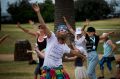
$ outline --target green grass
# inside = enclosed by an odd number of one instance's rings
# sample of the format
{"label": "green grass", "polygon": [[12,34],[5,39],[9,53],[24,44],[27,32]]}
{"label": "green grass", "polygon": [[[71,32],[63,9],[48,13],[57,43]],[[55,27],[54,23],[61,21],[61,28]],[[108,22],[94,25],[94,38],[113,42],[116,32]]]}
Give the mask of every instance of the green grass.
{"label": "green grass", "polygon": [[[33,47],[36,40],[36,39],[35,37],[28,34],[24,33],[21,29],[17,28],[15,24],[1,24],[2,30],[1,32],[0,30],[0,37],[6,34],[9,34],[9,36],[6,40],[1,43],[0,48],[0,53],[12,53],[14,52],[14,48],[16,41],[25,39],[29,40],[32,46]],[[118,30],[112,30],[114,31],[118,33],[119,32],[120,32],[120,19],[109,19],[107,20],[91,21],[90,24],[94,26],[94,27],[98,29],[98,28],[102,28],[103,29],[103,28],[108,29],[106,28],[111,29],[116,29]],[[23,24],[20,26],[24,26],[23,27],[32,31],[38,30],[37,29],[28,24]],[[55,24],[51,23],[46,24],[49,26],[50,30],[54,31],[52,30],[54,30],[54,25]],[[111,38],[114,40],[112,41],[116,41],[120,40],[118,37],[119,36],[115,36]],[[104,31],[105,30],[101,30],[96,32],[99,34],[102,34],[104,32],[108,32],[108,30]],[[84,22],[78,22],[77,21],[76,26],[82,26]],[[100,47],[98,47],[99,49],[97,50],[100,52],[102,51],[99,51],[100,48],[100,50],[102,49],[101,46],[102,47],[100,43]],[[120,33],[118,34],[120,37]],[[109,30],[111,31],[113,31],[111,30]]]}
{"label": "green grass", "polygon": [[[119,18],[115,18],[113,19],[104,20],[92,21],[91,20],[90,25],[96,28],[100,28],[107,29],[105,28],[114,29],[120,29],[120,19]],[[78,26],[82,26],[84,22],[77,22],[76,25]]]}
{"label": "green grass", "polygon": [[[37,65],[29,65],[28,62],[25,61],[23,62],[7,61],[0,61],[1,65],[0,63],[0,79],[33,79],[34,77],[34,70],[36,66]],[[74,62],[64,62],[64,66],[66,70],[70,76],[71,79],[74,79],[74,70],[75,66],[74,68]],[[106,78],[109,78],[110,77],[107,67],[106,69],[106,64],[105,66],[105,74]],[[100,76],[100,71],[99,66],[98,64],[96,70],[97,76]],[[114,75],[116,70],[115,66],[115,62],[113,62],[113,67]],[[86,62],[85,63],[86,65]]]}
{"label": "green grass", "polygon": [[[8,59],[8,61],[6,60],[0,60],[0,79],[33,79],[34,75],[34,70],[36,66],[37,65],[29,65],[27,61],[18,62],[14,61],[9,61],[9,59],[7,58],[4,59]],[[36,38],[30,35],[25,33],[21,30],[18,28],[17,28],[15,24],[1,24],[2,28],[2,31],[0,31],[0,37],[2,37],[4,35],[9,34],[9,37],[3,41],[0,45],[0,55],[3,54],[13,54],[14,52],[14,47],[17,40],[19,40],[28,39],[30,42],[33,48],[35,41],[36,43]],[[114,32],[119,33],[115,35],[110,38],[115,42],[119,40],[120,40],[120,18],[118,19],[101,20],[99,21],[91,21],[91,25],[98,29],[98,28],[101,29],[101,28],[104,29],[118,29],[116,30],[110,30],[112,31],[116,31]],[[66,70],[69,74],[71,78],[72,79],[74,79],[74,63],[72,62],[64,62],[64,66],[66,69]],[[28,29],[35,32],[36,28],[34,28],[28,24],[22,24],[23,27]],[[107,78],[110,77],[109,72],[108,74],[108,70],[105,65],[105,74]],[[54,27],[54,24],[52,23],[48,23],[49,28],[53,31]],[[99,44],[98,51],[98,53],[101,53],[103,49],[102,48],[102,44]],[[97,76],[100,76],[100,73],[99,66],[98,64],[96,70]],[[78,22],[77,21],[76,26],[82,26],[83,24],[83,22]],[[101,31],[97,31],[98,34],[102,34],[103,32],[107,32],[109,31],[102,30]],[[114,72],[116,71],[115,64],[115,62],[113,62],[113,68]],[[120,51],[118,51],[116,50],[117,53],[120,53]],[[120,48],[120,44],[118,47]],[[86,61],[85,64],[86,66]]]}
{"label": "green grass", "polygon": [[0,61],[1,65],[0,63],[0,79],[33,79],[33,77],[35,65],[29,65],[28,62],[20,62],[6,61]]}
{"label": "green grass", "polygon": [[[34,46],[34,44],[36,40],[36,38],[35,37],[23,32],[21,29],[17,28],[15,24],[1,24],[2,28],[2,31],[0,33],[0,37],[2,37],[2,36],[7,34],[10,36],[6,39],[4,39],[6,40],[2,42],[0,46],[0,53],[13,53],[14,52],[14,48],[16,41],[26,39],[30,41],[32,46]],[[37,30],[37,29],[28,24],[23,24],[20,26],[23,26],[25,28],[31,30],[29,31],[33,31]],[[50,23],[48,24],[50,29],[53,30],[53,23]]]}

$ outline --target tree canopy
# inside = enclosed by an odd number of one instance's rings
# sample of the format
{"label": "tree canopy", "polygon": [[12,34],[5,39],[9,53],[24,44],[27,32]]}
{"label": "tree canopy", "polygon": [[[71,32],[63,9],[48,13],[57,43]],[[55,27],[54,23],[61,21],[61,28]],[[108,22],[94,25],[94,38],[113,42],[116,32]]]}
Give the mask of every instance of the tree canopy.
{"label": "tree canopy", "polygon": [[104,16],[106,16],[113,10],[112,7],[111,8],[105,0],[76,0],[75,3],[75,12],[76,20],[83,20],[87,18],[93,20],[104,18],[106,17]]}
{"label": "tree canopy", "polygon": [[[109,5],[105,0],[76,0],[74,1],[75,19],[76,21],[85,20],[87,18],[91,20],[103,19],[107,17],[106,16],[112,12],[114,12],[115,7],[117,3],[115,1],[110,3]],[[29,3],[29,0],[18,0],[20,1],[12,4],[8,4],[9,6],[8,10],[7,10],[10,15],[11,13],[11,16],[13,20],[14,24],[15,23],[18,21],[22,22],[23,23],[29,22],[27,21],[30,19],[31,19],[35,21],[37,21],[38,20],[36,15],[34,11],[32,9],[32,4]],[[52,0],[45,0],[45,2],[43,3],[39,3],[39,4],[41,8],[41,13],[43,17],[46,22],[53,22],[54,20],[54,12],[55,8],[53,2],[52,4]],[[67,5],[65,5],[64,4],[62,8],[65,8],[63,7]]]}
{"label": "tree canopy", "polygon": [[[37,17],[35,13],[32,9],[32,4],[29,3],[28,0],[23,0],[18,3],[19,2],[17,2],[13,4],[9,4],[9,7],[7,11],[9,12],[7,13],[10,13],[13,19],[13,22],[19,21],[23,23],[29,22],[27,21],[30,19],[31,19],[35,21],[37,21]],[[50,22],[53,21],[54,17],[53,14],[54,16],[54,3],[53,5],[52,0],[46,0],[45,3],[43,3],[37,4],[41,6],[41,12],[43,16],[43,18],[44,18],[46,22]]]}

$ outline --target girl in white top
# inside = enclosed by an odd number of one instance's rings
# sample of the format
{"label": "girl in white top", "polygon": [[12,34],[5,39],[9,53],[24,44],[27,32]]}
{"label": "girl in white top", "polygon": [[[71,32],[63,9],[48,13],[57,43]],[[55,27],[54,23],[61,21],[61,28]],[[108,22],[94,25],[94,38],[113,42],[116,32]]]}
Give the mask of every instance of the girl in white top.
{"label": "girl in white top", "polygon": [[78,27],[77,29],[76,27],[76,31],[73,30],[71,26],[67,21],[65,17],[63,17],[64,21],[67,26],[69,30],[75,37],[74,41],[75,43],[75,47],[80,50],[81,50],[81,54],[82,52],[87,58],[86,45],[86,40],[84,34],[84,30],[87,25],[88,25],[88,21],[86,21],[86,23],[83,28]]}
{"label": "girl in white top", "polygon": [[[79,28],[78,29],[77,27],[75,32],[67,21],[65,17],[63,17],[64,19],[64,21],[66,24],[71,33],[75,36],[74,43],[75,41],[75,48],[81,51],[81,53],[85,55],[87,58],[86,46],[86,42],[85,37],[83,33],[83,31],[86,26],[86,24],[83,29]],[[84,79],[85,78],[86,79],[88,77],[86,72],[86,68],[83,66],[83,62],[84,62],[83,58],[75,56],[73,57],[66,57],[66,59],[71,60],[75,60],[75,78],[78,79]]]}

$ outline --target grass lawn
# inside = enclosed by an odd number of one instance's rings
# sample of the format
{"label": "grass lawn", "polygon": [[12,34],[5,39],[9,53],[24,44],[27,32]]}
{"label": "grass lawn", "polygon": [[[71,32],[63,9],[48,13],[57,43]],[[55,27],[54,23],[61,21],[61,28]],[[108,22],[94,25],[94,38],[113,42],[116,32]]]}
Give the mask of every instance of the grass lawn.
{"label": "grass lawn", "polygon": [[[33,79],[34,77],[34,70],[36,66],[37,65],[29,65],[27,61],[18,62],[12,61],[0,61],[1,65],[0,63],[0,79]],[[66,70],[69,74],[71,79],[74,79],[74,63],[72,62],[64,62],[64,66],[66,69]],[[106,64],[105,67],[105,77],[108,78],[110,77],[108,70],[106,67]],[[100,71],[99,66],[98,64],[96,70],[97,76],[100,76]],[[114,72],[115,74],[116,70],[115,62],[113,62],[113,67]],[[85,63],[86,65],[86,62]]]}
{"label": "grass lawn", "polygon": [[[0,79],[33,79],[34,70],[36,65],[28,65],[28,62],[26,61],[19,62],[11,61],[10,60],[9,62],[9,58],[2,58],[6,59],[6,60],[1,60],[0,61]],[[14,47],[17,40],[19,40],[28,39],[30,42],[33,48],[36,41],[36,38],[28,34],[24,33],[21,29],[17,28],[15,24],[1,24],[2,30],[1,32],[0,30],[0,37],[2,37],[4,35],[8,34],[9,36],[8,38],[3,41],[0,45],[0,55],[5,54],[13,54],[14,52]],[[91,21],[90,25],[95,27],[97,29],[117,29],[115,30],[97,30],[98,35],[99,34],[102,34],[104,32],[113,31],[117,34],[113,36],[112,34],[111,39],[115,42],[119,40],[120,40],[120,18],[118,19],[113,19],[103,20],[95,21]],[[64,62],[64,65],[66,69],[70,75],[71,79],[74,79],[74,67],[73,62]],[[23,27],[28,29],[35,32],[36,28],[34,28],[28,24],[24,24],[20,25],[23,26]],[[54,24],[52,23],[48,23],[49,28],[53,31],[54,27]],[[102,44],[99,44],[98,51],[98,53],[101,53],[103,49],[102,48]],[[108,74],[108,70],[109,69],[105,68],[105,73],[106,77],[110,77],[109,72]],[[101,76],[100,75],[99,65],[98,65],[96,70],[97,74],[97,76]],[[82,26],[83,24],[83,22],[77,22],[76,24],[77,28],[78,26]],[[114,71],[114,73],[116,69],[115,65],[115,61],[113,64]],[[120,54],[120,50],[116,50],[116,53]],[[119,44],[118,49],[120,49],[120,45]],[[8,59],[8,62],[7,60],[7,59]],[[85,63],[86,65],[86,62]]]}

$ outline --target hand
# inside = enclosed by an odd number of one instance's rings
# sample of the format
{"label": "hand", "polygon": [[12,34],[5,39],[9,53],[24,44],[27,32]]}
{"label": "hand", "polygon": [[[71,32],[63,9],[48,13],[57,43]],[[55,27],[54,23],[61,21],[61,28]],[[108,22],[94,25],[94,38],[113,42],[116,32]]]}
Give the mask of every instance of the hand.
{"label": "hand", "polygon": [[84,26],[89,26],[89,21],[90,20],[86,19]]}
{"label": "hand", "polygon": [[29,24],[34,25],[34,21],[30,20],[29,19]]}
{"label": "hand", "polygon": [[108,33],[110,34],[114,34],[116,32],[113,31],[111,32]]}
{"label": "hand", "polygon": [[35,12],[39,12],[40,10],[39,6],[37,4],[33,4],[32,6]]}
{"label": "hand", "polygon": [[64,22],[67,22],[66,18],[63,16],[63,18]]}

